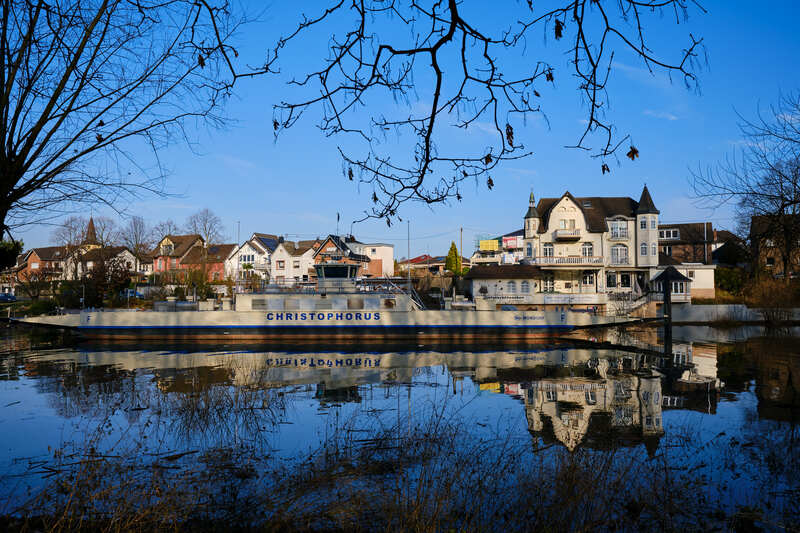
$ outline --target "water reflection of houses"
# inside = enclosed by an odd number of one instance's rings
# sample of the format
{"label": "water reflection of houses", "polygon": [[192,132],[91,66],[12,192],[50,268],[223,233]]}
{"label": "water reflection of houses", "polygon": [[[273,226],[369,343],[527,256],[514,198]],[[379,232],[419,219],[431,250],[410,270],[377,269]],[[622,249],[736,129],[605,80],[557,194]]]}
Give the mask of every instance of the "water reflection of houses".
{"label": "water reflection of houses", "polygon": [[661,408],[661,374],[650,367],[646,359],[641,357],[606,357],[591,360],[576,368],[571,368],[568,375],[563,375],[565,368],[551,368],[532,380],[503,385],[504,392],[519,396],[523,402],[530,432],[548,442],[560,442],[571,451],[583,444],[593,447],[645,444],[654,450],[663,431]]}

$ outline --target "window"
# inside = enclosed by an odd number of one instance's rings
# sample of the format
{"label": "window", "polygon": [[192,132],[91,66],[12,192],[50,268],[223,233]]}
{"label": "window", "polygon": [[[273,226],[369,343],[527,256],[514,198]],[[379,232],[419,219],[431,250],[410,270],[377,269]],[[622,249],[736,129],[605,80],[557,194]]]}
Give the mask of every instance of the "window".
{"label": "window", "polygon": [[560,229],[575,229],[575,219],[562,219],[559,221],[560,225],[559,224]]}
{"label": "window", "polygon": [[526,294],[530,292],[530,287],[529,282],[526,280],[521,282],[521,293],[525,293]]}
{"label": "window", "polygon": [[547,390],[546,393],[546,397],[547,401],[549,401],[553,402],[557,401],[557,391],[553,390]]}
{"label": "window", "polygon": [[681,281],[682,282],[674,281],[676,282],[672,282],[672,293],[679,294],[684,294],[685,292],[685,287],[686,287],[685,283]]}
{"label": "window", "polygon": [[608,272],[610,273],[607,273],[606,286],[609,288],[615,288],[617,285],[616,273],[612,272]]}
{"label": "window", "polygon": [[[33,269],[38,269],[39,267],[39,263],[37,262],[32,262],[30,268]],[[774,260],[773,261],[774,263]]]}
{"label": "window", "polygon": [[300,268],[300,261],[298,260],[294,260],[293,263],[293,268]]}
{"label": "window", "polygon": [[585,208],[590,208],[592,207],[592,203],[591,200],[583,200],[582,205]]}
{"label": "window", "polygon": [[587,242],[582,244],[581,251],[583,257],[593,257],[593,244],[589,242]]}
{"label": "window", "polygon": [[672,254],[672,247],[670,246],[663,246],[662,249],[662,253],[663,253],[668,256],[671,256]]}
{"label": "window", "polygon": [[624,239],[628,238],[627,223],[626,221],[621,221],[612,221],[609,223],[611,234],[611,239]]}
{"label": "window", "polygon": [[545,243],[543,246],[543,253],[544,257],[553,257],[554,255],[554,247],[552,243]]}
{"label": "window", "polygon": [[653,256],[657,256],[658,254],[657,245],[656,243],[652,243],[651,246],[651,255]]}
{"label": "window", "polygon": [[620,287],[625,288],[630,288],[631,286],[631,277],[630,273],[621,273],[620,276]]}
{"label": "window", "polygon": [[528,257],[532,257],[532,245],[531,243],[527,243],[526,246],[526,256]]}
{"label": "window", "polygon": [[588,390],[585,393],[586,404],[592,405],[596,404],[596,392],[593,390]]}
{"label": "window", "polygon": [[643,217],[643,218],[640,219],[640,229],[647,229],[647,219]]}
{"label": "window", "polygon": [[163,270],[164,266],[163,265],[163,261],[164,260],[160,259],[158,261],[158,268],[159,270]]}
{"label": "window", "polygon": [[594,285],[594,273],[590,272],[585,272],[582,277],[582,281],[584,285]]}
{"label": "window", "polygon": [[516,282],[514,281],[508,281],[507,284],[507,292],[510,293],[516,293]]}
{"label": "window", "polygon": [[163,244],[161,247],[161,255],[170,255],[172,254],[174,250],[174,246],[171,244]]}
{"label": "window", "polygon": [[549,275],[544,278],[542,288],[543,292],[547,292],[551,293],[554,292],[554,277],[553,275]]}
{"label": "window", "polygon": [[611,264],[628,264],[628,248],[623,244],[617,244],[611,247]]}
{"label": "window", "polygon": [[[774,266],[775,264],[775,258],[773,257],[767,257],[766,260],[766,265],[769,266]],[[37,268],[38,266],[39,265],[35,263],[33,264],[37,265],[36,267],[32,266],[32,268]]]}
{"label": "window", "polygon": [[679,239],[679,229],[668,229],[664,230],[659,230],[659,239]]}
{"label": "window", "polygon": [[656,217],[651,217],[650,221],[650,228],[653,229],[657,229],[657,221]]}
{"label": "window", "polygon": [[688,273],[688,277],[693,279],[695,276],[695,271],[691,270],[689,270]]}
{"label": "window", "polygon": [[648,254],[648,246],[646,242],[645,242],[640,245],[640,255],[643,256],[647,256]]}
{"label": "window", "polygon": [[284,269],[285,267],[285,261],[283,260],[278,260],[277,263],[277,268],[280,269]]}
{"label": "window", "polygon": [[664,239],[665,232],[663,231],[665,230],[660,230],[659,233],[659,239]]}
{"label": "window", "polygon": [[214,282],[219,280],[219,272],[214,272],[212,277]]}
{"label": "window", "polygon": [[377,249],[375,248],[371,248],[371,252],[373,255],[377,253]]}
{"label": "window", "polygon": [[177,266],[177,260],[176,258],[172,258],[171,260],[172,268],[176,268]]}

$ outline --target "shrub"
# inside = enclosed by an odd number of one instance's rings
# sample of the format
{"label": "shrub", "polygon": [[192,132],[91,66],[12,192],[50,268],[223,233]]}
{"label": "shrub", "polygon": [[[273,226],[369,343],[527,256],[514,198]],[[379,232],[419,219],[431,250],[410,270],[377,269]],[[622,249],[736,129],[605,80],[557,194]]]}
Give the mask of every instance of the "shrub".
{"label": "shrub", "polygon": [[46,299],[48,300],[39,300],[33,301],[30,305],[28,309],[28,313],[32,315],[38,315],[49,314],[55,311],[57,307],[56,302],[52,300]]}
{"label": "shrub", "polygon": [[745,286],[745,275],[742,269],[734,268],[721,268],[716,269],[715,277],[716,287],[734,295],[740,295]]}

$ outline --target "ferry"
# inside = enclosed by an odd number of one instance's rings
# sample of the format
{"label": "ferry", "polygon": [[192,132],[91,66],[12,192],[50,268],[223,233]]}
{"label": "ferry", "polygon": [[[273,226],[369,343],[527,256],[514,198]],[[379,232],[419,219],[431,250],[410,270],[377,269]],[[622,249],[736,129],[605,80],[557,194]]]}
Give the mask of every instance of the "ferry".
{"label": "ferry", "polygon": [[261,292],[236,294],[234,304],[220,309],[205,309],[199,305],[174,302],[157,302],[152,310],[83,310],[79,313],[15,319],[22,323],[71,329],[86,339],[148,341],[169,339],[174,341],[285,342],[296,344],[311,344],[337,342],[354,343],[415,342],[419,344],[444,341],[457,343],[532,340],[556,336],[577,328],[619,324],[633,320],[626,317],[607,316],[567,308],[542,310],[475,310],[474,304],[440,310],[426,310],[413,290],[404,290],[388,281],[384,285],[362,284],[356,279],[357,265],[334,263],[316,264],[317,280],[315,287],[269,288]]}

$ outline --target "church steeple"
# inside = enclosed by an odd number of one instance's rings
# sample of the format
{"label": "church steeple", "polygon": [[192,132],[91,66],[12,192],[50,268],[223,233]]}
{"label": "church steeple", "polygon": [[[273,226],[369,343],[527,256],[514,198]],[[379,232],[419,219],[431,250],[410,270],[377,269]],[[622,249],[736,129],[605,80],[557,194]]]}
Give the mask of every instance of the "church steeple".
{"label": "church steeple", "polygon": [[96,246],[100,244],[99,243],[97,238],[95,226],[91,216],[87,225],[86,231],[82,245],[92,245]]}

